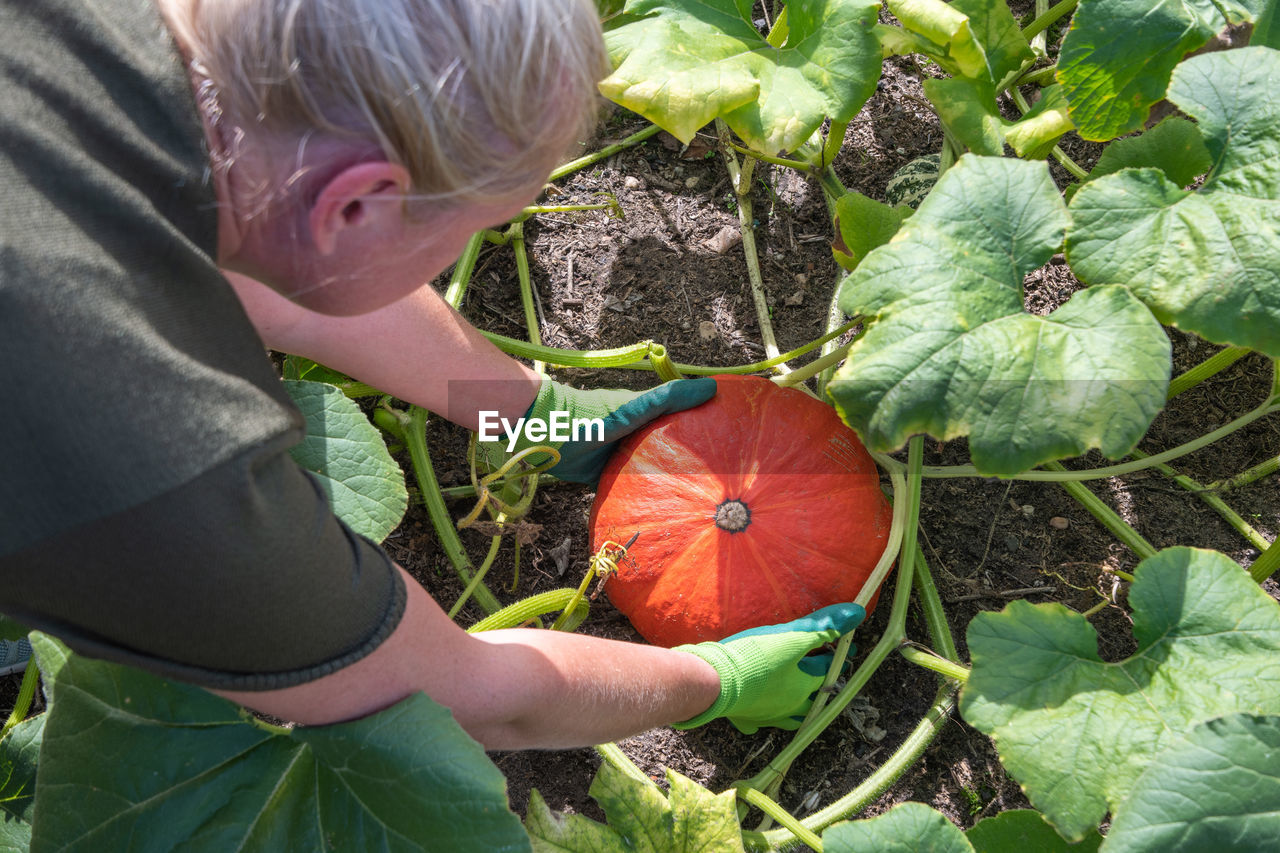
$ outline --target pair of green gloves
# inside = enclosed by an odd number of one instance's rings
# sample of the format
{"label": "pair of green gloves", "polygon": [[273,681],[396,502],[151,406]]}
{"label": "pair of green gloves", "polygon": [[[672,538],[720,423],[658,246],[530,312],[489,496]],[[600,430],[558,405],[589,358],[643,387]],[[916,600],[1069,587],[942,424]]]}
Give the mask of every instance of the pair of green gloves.
{"label": "pair of green gloves", "polygon": [[[710,708],[690,720],[675,724],[675,728],[690,729],[722,717],[748,735],[765,726],[794,730],[810,706],[832,662],[832,654],[810,655],[813,650],[854,630],[866,618],[862,606],[850,603],[828,606],[798,620],[746,630],[722,640],[674,647],[702,658],[720,673],[721,694]],[[548,472],[562,480],[595,486],[616,441],[660,416],[697,406],[714,396],[716,387],[714,378],[676,380],[644,392],[613,390],[578,390],[546,379],[525,417],[549,420],[551,412],[567,412],[570,419],[600,418],[604,425],[602,440],[548,443],[560,452],[560,460]],[[531,444],[522,440],[515,448],[516,452]]]}

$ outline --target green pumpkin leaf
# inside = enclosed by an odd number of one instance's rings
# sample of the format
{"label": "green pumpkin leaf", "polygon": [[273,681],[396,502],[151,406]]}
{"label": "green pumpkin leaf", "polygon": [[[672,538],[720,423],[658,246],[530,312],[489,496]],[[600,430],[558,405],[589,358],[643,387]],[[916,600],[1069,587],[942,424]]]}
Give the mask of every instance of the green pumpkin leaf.
{"label": "green pumpkin leaf", "polygon": [[1062,606],[1014,602],[999,613],[980,613],[969,625],[967,635],[973,669],[960,699],[964,720],[995,739],[1003,764],[1049,821],[1068,839],[1081,839],[1111,810],[1117,822],[1124,818],[1124,804],[1155,757],[1200,722],[1231,713],[1272,714],[1280,712],[1280,607],[1235,562],[1217,552],[1171,547],[1139,563],[1129,595],[1138,652],[1120,663],[1106,663],[1098,657],[1096,632],[1083,616]]}
{"label": "green pumpkin leaf", "polygon": [[1250,46],[1264,46],[1280,50],[1280,0],[1266,0],[1263,11],[1258,15],[1251,37]]}
{"label": "green pumpkin leaf", "polygon": [[1158,168],[1168,181],[1183,188],[1212,167],[1213,162],[1197,126],[1184,118],[1170,117],[1143,134],[1118,140],[1106,147],[1087,179],[1091,181],[1126,168]]}
{"label": "green pumpkin leaf", "polygon": [[1154,850],[1164,853],[1193,853],[1210,850],[1220,853],[1249,853],[1270,849],[1280,837],[1280,717],[1236,714],[1202,722],[1152,759],[1119,811],[1108,832],[1107,849],[1111,853],[1143,853]]}
{"label": "green pumpkin leaf", "polygon": [[381,542],[400,522],[407,508],[408,498],[403,473],[388,452],[382,436],[356,404],[335,387],[324,383],[301,381],[285,381],[286,389],[306,418],[307,430],[304,440],[291,450],[291,455],[301,467],[316,474],[335,514],[355,532],[375,542]]}
{"label": "green pumpkin leaf", "polygon": [[1019,157],[1035,160],[1047,157],[1060,137],[1074,128],[1068,115],[1067,104],[1060,85],[1055,84],[1042,90],[1040,99],[1018,122],[1008,123],[1003,136]]}
{"label": "green pumpkin leaf", "polygon": [[995,157],[1001,156],[1004,149],[1004,122],[997,109],[993,84],[986,81],[959,77],[947,78],[929,78],[924,81],[923,86],[926,95],[941,120],[961,144],[973,153]]}
{"label": "green pumpkin leaf", "polygon": [[869,317],[866,333],[855,343],[828,390],[839,412],[870,449],[885,452],[899,448],[912,435],[924,431],[943,441],[967,434],[973,463],[982,474],[1007,475],[1096,447],[1113,459],[1132,449],[1163,404],[1170,366],[1169,339],[1147,309],[1122,286],[1081,291],[1047,317],[1028,314],[1023,307],[1022,278],[1047,261],[1058,248],[1069,217],[1045,164],[966,155],[947,171],[889,244],[874,250],[840,286],[839,307],[847,314]]}
{"label": "green pumpkin leaf", "polygon": [[969,26],[974,38],[982,47],[986,62],[986,79],[993,84],[999,84],[1006,77],[1021,68],[1024,62],[1034,59],[1035,55],[1007,4],[990,0],[951,0],[950,7],[969,18]]}
{"label": "green pumpkin leaf", "polygon": [[833,249],[834,258],[845,270],[853,270],[872,249],[889,242],[900,226],[914,212],[907,206],[893,206],[877,201],[859,193],[850,191],[836,201],[835,225],[838,237]]}
{"label": "green pumpkin leaf", "polygon": [[975,36],[969,17],[961,10],[941,0],[886,0],[885,5],[898,19],[906,30],[918,34],[938,47],[929,54],[954,73],[969,78],[989,78],[990,74],[987,57],[982,45]]}
{"label": "green pumpkin leaf", "polygon": [[868,850],[877,853],[973,853],[974,849],[961,830],[940,813],[922,803],[908,802],[897,805],[882,815],[867,820],[851,821],[834,824],[822,834],[824,853],[863,853]]}
{"label": "green pumpkin leaf", "polygon": [[672,770],[667,770],[670,792],[666,795],[651,782],[631,777],[608,762],[604,761],[588,793],[602,806],[609,822],[608,826],[578,815],[559,815],[551,812],[536,790],[531,795],[526,825],[536,851],[573,853],[742,853],[744,849],[736,812],[736,796],[732,790],[717,795]]}
{"label": "green pumpkin leaf", "polygon": [[369,851],[474,850],[515,851],[530,849],[518,818],[507,809],[504,779],[478,745],[456,723],[448,711],[420,693],[371,716],[348,723],[278,733],[252,721],[237,705],[198,688],[166,681],[135,669],[76,656],[53,638],[36,633],[32,640],[50,700],[37,781],[32,850],[104,851],[125,849],[274,851],[287,850]]}
{"label": "green pumpkin leaf", "polygon": [[1227,25],[1256,20],[1266,0],[1184,0],[1174,3],[1154,3],[1149,0],[1081,0],[1059,56],[1057,77],[1064,87],[1072,119],[1083,139],[1104,141],[1141,129],[1153,104],[1163,98],[1172,71],[1187,53],[1202,46]]}
{"label": "green pumpkin leaf", "polygon": [[47,714],[41,714],[23,721],[14,727],[0,743],[0,809],[2,813],[0,823],[0,853],[27,853],[31,842],[31,823],[34,810],[37,766]]}
{"label": "green pumpkin leaf", "polygon": [[1095,831],[1088,833],[1084,840],[1074,843],[1066,842],[1043,818],[1039,812],[1027,809],[1018,809],[1003,812],[993,817],[981,820],[965,833],[976,853],[1093,853],[1099,849],[1103,838]]}
{"label": "green pumpkin leaf", "polygon": [[1073,228],[1065,248],[1074,273],[1087,282],[1126,284],[1164,322],[1198,334],[1215,343],[1243,345],[1280,358],[1280,212],[1280,104],[1274,96],[1280,89],[1280,52],[1267,48],[1253,47],[1198,56],[1186,61],[1175,72],[1168,97],[1196,120],[1214,166],[1198,191],[1183,190],[1156,169],[1129,170],[1090,181],[1072,199]]}
{"label": "green pumpkin leaf", "polygon": [[793,0],[787,4],[787,38],[780,47],[771,46],[752,24],[752,4],[741,0],[627,0],[626,21],[608,31],[605,39],[616,70],[599,85],[603,95],[653,121],[687,144],[703,125],[720,116],[751,147],[767,154],[795,150],[819,128],[825,118],[848,122],[872,93],[882,65],[880,46],[874,31],[879,3],[874,0]]}

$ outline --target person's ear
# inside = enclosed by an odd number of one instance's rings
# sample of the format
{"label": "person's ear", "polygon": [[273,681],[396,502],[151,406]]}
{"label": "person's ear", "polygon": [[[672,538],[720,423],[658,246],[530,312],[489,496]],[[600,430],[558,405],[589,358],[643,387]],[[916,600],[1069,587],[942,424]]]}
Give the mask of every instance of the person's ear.
{"label": "person's ear", "polygon": [[411,182],[407,170],[396,164],[383,161],[356,164],[339,172],[321,190],[309,213],[309,224],[314,245],[321,255],[332,254],[340,240],[354,229],[377,235],[382,229],[399,227],[403,220],[403,200],[410,190]]}

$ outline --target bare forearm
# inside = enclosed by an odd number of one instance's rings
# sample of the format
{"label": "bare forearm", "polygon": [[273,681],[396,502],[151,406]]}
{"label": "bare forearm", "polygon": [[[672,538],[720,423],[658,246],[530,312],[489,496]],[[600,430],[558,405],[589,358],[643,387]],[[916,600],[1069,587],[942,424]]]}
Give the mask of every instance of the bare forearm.
{"label": "bare forearm", "polygon": [[270,348],[307,357],[406,401],[420,405],[470,429],[476,429],[480,410],[496,411],[512,420],[523,415],[537,393],[540,377],[529,368],[499,351],[428,285],[378,311],[351,317],[324,316],[296,305],[257,281],[228,271],[227,275],[261,336]]}
{"label": "bare forearm", "polygon": [[620,739],[655,727],[689,719],[710,707],[719,695],[720,681],[714,669],[694,655],[662,648],[541,630],[509,630],[477,635],[477,639],[492,645],[512,677],[513,702],[505,719],[481,721],[473,734],[490,748],[551,748],[591,745]]}
{"label": "bare forearm", "polygon": [[459,723],[488,749],[565,748],[606,742],[693,717],[710,707],[719,695],[720,681],[714,669],[696,656],[667,649],[551,631],[514,629],[470,635],[454,624],[412,578],[404,574],[408,595],[405,616],[390,638],[370,656],[327,677],[295,687],[265,692],[229,692],[221,694],[270,715],[313,726],[363,717],[421,690],[452,710]]}

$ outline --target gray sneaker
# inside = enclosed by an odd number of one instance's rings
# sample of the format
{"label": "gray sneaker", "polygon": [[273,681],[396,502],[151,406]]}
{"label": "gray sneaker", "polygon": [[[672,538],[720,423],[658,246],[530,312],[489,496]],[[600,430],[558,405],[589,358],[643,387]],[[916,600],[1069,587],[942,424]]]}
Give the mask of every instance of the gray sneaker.
{"label": "gray sneaker", "polygon": [[33,652],[28,638],[24,637],[16,641],[6,640],[0,640],[0,676],[8,675],[24,671]]}

